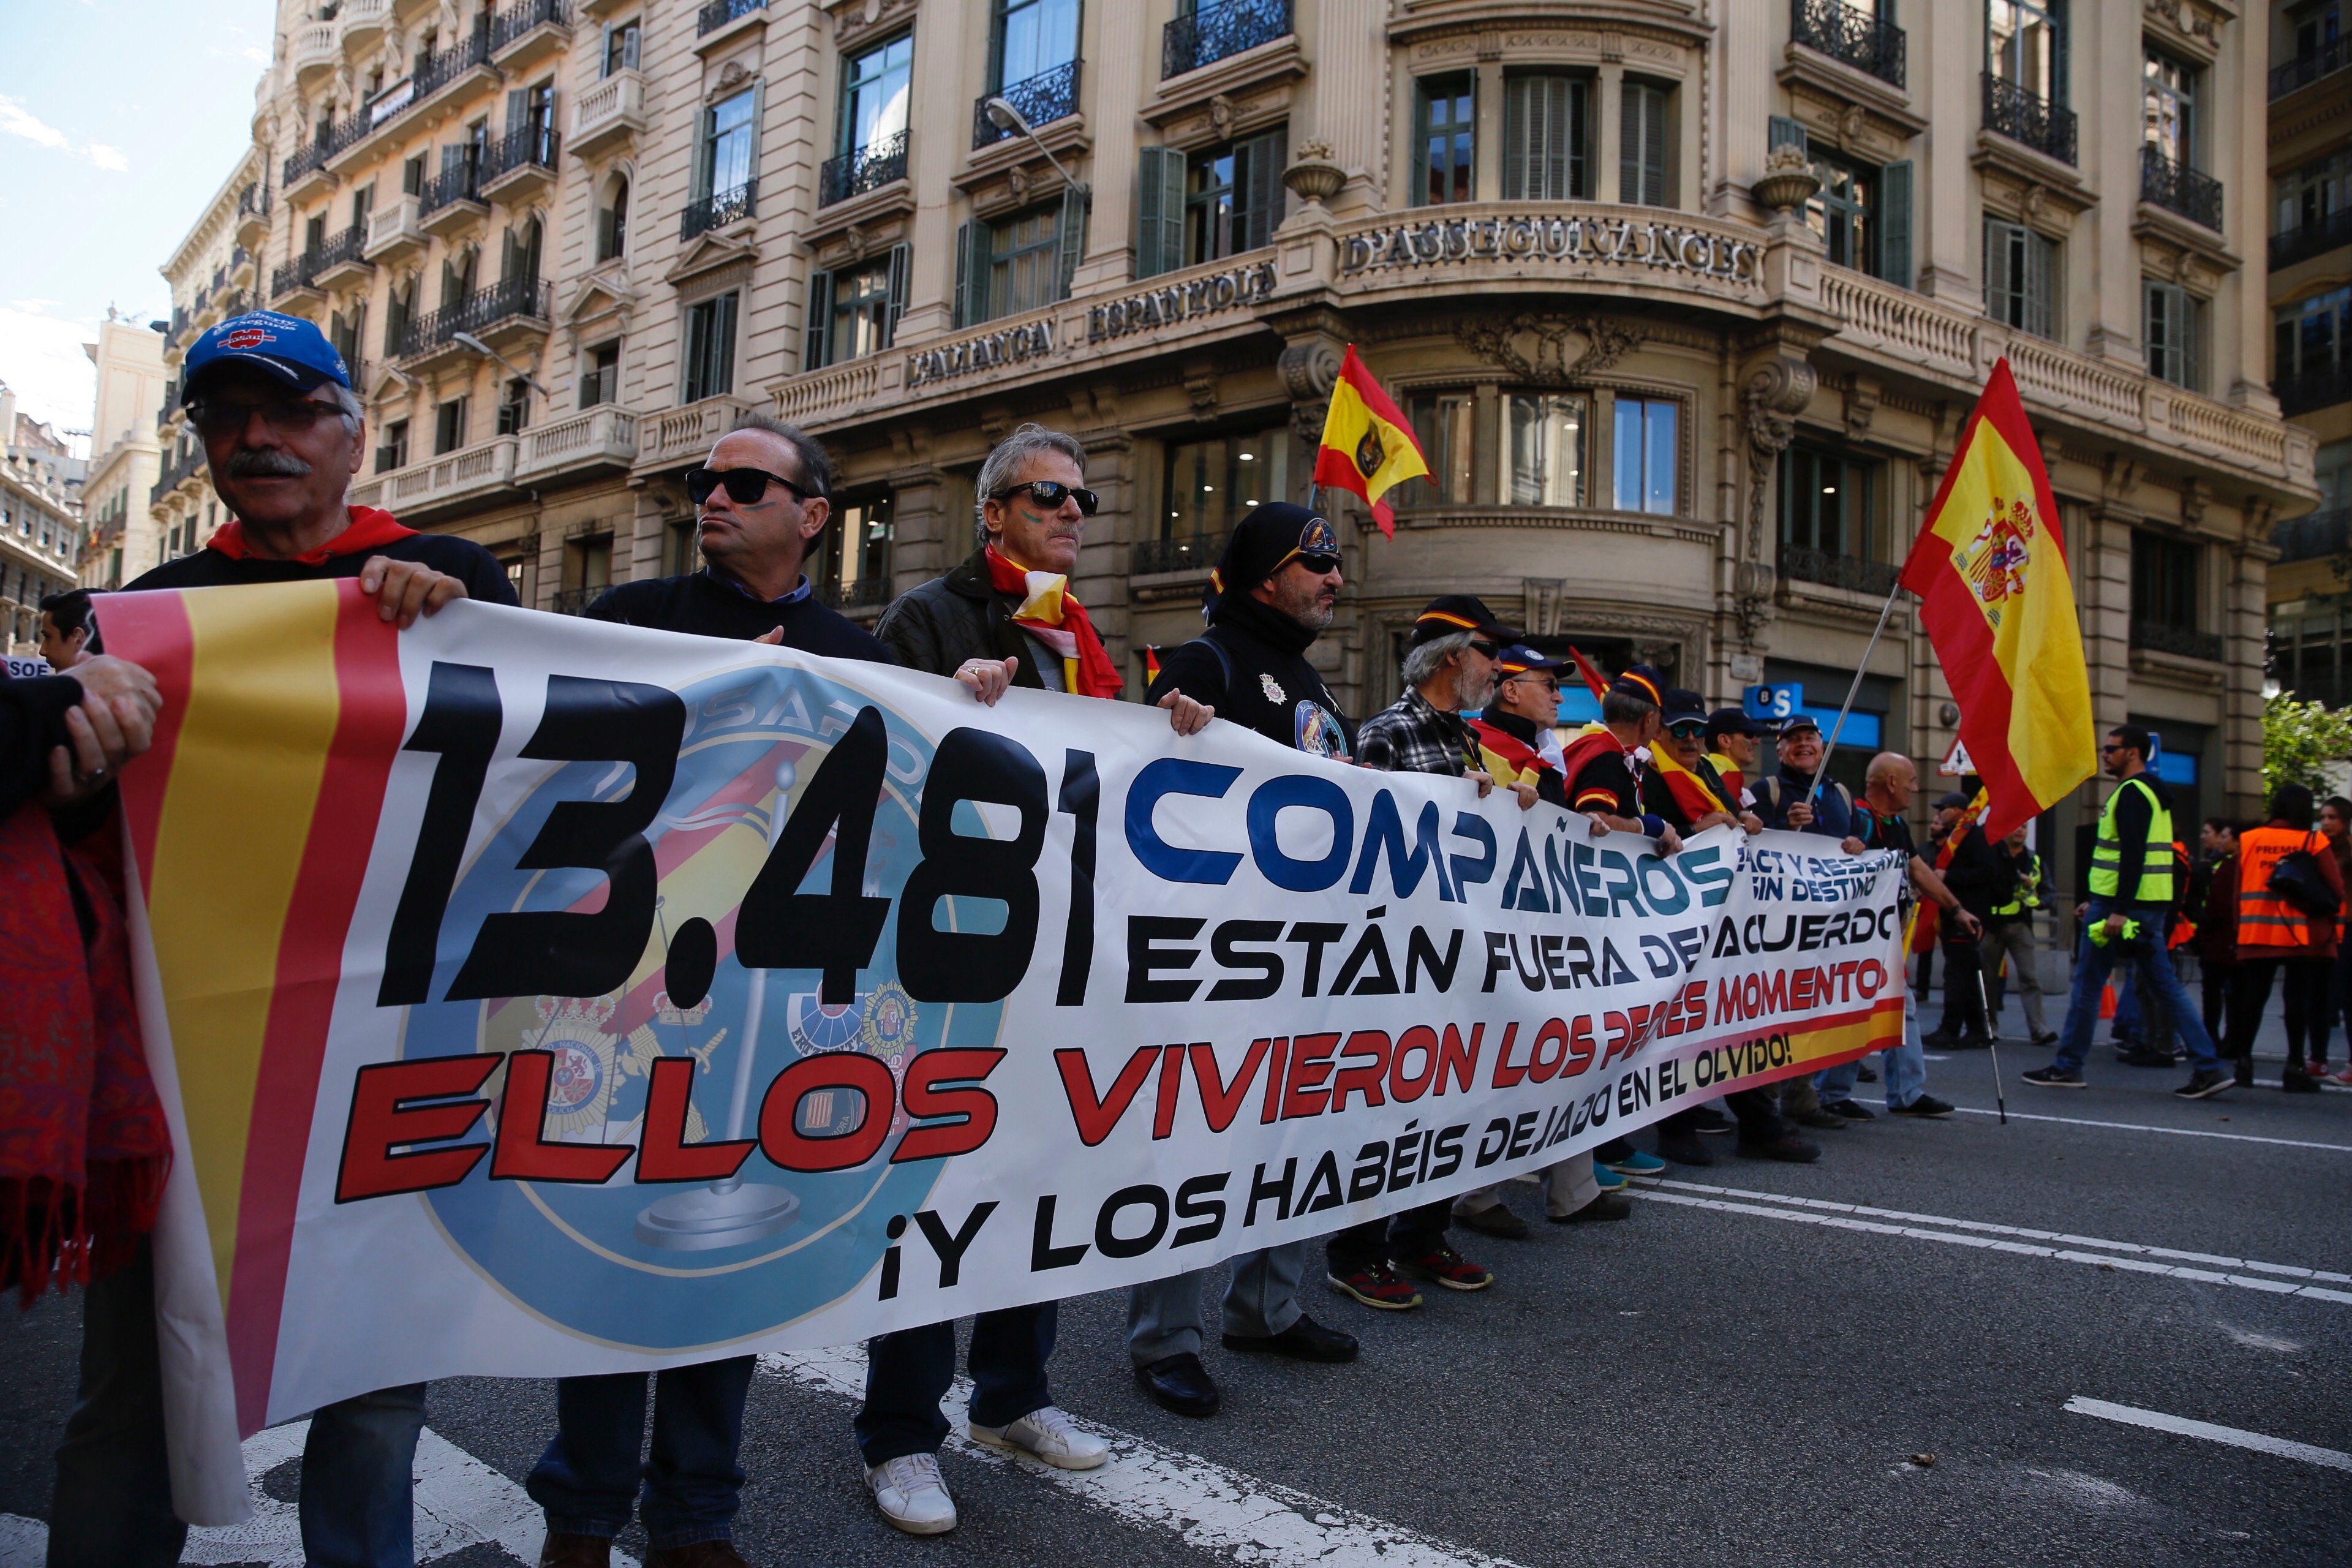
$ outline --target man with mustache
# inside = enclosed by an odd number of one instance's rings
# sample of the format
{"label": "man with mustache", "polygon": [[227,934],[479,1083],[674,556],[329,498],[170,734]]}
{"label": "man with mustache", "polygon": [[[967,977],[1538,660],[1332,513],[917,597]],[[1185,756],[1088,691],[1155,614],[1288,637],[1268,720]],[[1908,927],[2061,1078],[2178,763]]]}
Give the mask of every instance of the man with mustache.
{"label": "man with mustache", "polygon": [[[259,310],[226,320],[204,332],[188,352],[182,400],[205,448],[214,488],[233,516],[200,551],[145,573],[128,591],[356,578],[385,622],[404,628],[460,597],[513,605],[516,595],[499,561],[472,541],[409,530],[383,510],[349,504],[346,492],[366,458],[365,420],[341,357],[313,323],[290,316]],[[413,1561],[412,1471],[415,1449],[425,1413],[425,1385],[420,1383],[353,1396],[316,1410],[305,1442],[298,1510],[307,1562],[335,1568],[387,1568]],[[138,1417],[162,1424],[161,1405]]]}
{"label": "man with mustache", "polygon": [[[907,592],[884,616],[876,633],[907,667],[961,680],[983,703],[993,706],[1010,686],[1116,700],[1125,685],[1085,609],[1070,591],[1086,520],[1099,503],[1085,484],[1086,447],[1068,435],[1031,423],[1017,427],[988,455],[977,478],[985,538],[980,548],[952,571]],[[915,1535],[954,1530],[958,1519],[936,1456],[950,1427],[940,1407],[954,1372],[955,1325],[943,1322],[883,1335],[870,1342],[866,1397],[854,1426],[876,1502],[892,1525]],[[1084,1470],[1103,1465],[1109,1447],[1053,1405],[1045,1370],[1057,1330],[1057,1302],[1048,1301],[977,1314],[966,1363],[975,1385],[967,1430],[982,1446],[1023,1452],[1058,1468]],[[1160,701],[1179,736],[1197,733],[1212,717],[1210,708],[1172,690]]]}
{"label": "man with mustache", "polygon": [[[1351,734],[1342,710],[1306,654],[1332,618],[1342,579],[1339,541],[1329,521],[1302,506],[1276,501],[1255,508],[1236,526],[1212,576],[1205,606],[1208,631],[1169,653],[1149,695],[1158,698],[1181,691],[1278,743],[1338,763],[1350,760]],[[1313,1243],[1303,1239],[1235,1257],[1223,1306],[1224,1348],[1322,1363],[1351,1362],[1359,1352],[1355,1337],[1317,1323],[1300,1308],[1298,1291]],[[1207,1417],[1221,1406],[1222,1394],[1199,1355],[1203,1341],[1202,1288],[1206,1270],[1193,1269],[1129,1289],[1127,1341],[1138,1384],[1149,1397],[1176,1414]]]}

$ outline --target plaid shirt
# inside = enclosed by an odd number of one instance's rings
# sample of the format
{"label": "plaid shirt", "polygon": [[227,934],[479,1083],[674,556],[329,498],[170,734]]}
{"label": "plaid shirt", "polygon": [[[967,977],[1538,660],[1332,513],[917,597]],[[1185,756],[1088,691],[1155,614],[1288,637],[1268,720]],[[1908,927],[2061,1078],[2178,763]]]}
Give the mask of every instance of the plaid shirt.
{"label": "plaid shirt", "polygon": [[1438,773],[1459,777],[1479,765],[1474,759],[1475,740],[1468,726],[1457,714],[1437,710],[1417,689],[1408,689],[1398,701],[1366,721],[1358,732],[1357,759],[1362,765],[1378,770]]}

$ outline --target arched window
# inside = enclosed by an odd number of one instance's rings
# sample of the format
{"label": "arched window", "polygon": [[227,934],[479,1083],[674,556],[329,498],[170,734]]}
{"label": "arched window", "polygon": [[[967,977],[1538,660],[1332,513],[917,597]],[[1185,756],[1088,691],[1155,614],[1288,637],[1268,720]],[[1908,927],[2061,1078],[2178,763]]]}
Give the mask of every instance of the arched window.
{"label": "arched window", "polygon": [[600,263],[620,258],[625,250],[628,216],[629,184],[625,175],[615,174],[609,181],[604,201],[599,205],[596,259]]}

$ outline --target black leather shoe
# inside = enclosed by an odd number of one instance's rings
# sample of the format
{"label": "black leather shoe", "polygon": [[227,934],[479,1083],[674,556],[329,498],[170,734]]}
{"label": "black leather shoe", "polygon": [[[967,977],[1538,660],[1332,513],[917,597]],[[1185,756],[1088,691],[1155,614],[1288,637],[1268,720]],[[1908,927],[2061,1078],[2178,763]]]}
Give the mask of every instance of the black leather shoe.
{"label": "black leather shoe", "polygon": [[1656,1151],[1658,1157],[1674,1163],[1696,1166],[1709,1166],[1715,1163],[1714,1157],[1695,1136],[1685,1133],[1661,1133]]}
{"label": "black leather shoe", "polygon": [[1780,1137],[1769,1141],[1742,1141],[1736,1148],[1742,1158],[1771,1160],[1790,1163],[1810,1163],[1819,1158],[1820,1150],[1818,1146],[1797,1138],[1792,1134],[1783,1133]]}
{"label": "black leather shoe", "polygon": [[1230,1351],[1247,1353],[1269,1353],[1295,1360],[1328,1363],[1342,1363],[1355,1361],[1360,1348],[1355,1336],[1318,1324],[1303,1313],[1289,1328],[1274,1336],[1255,1337],[1224,1333],[1222,1343]]}
{"label": "black leather shoe", "polygon": [[1819,1108],[1811,1110],[1796,1113],[1786,1118],[1802,1127],[1822,1131],[1843,1131],[1848,1125],[1848,1119],[1825,1108]]}
{"label": "black leather shoe", "polygon": [[1222,1394],[1196,1354],[1183,1352],[1136,1368],[1135,1376],[1139,1387],[1163,1408],[1182,1415],[1201,1418],[1214,1415],[1221,1406]]}
{"label": "black leather shoe", "polygon": [[545,1536],[538,1568],[609,1568],[613,1543],[611,1539],[578,1534],[556,1532]]}

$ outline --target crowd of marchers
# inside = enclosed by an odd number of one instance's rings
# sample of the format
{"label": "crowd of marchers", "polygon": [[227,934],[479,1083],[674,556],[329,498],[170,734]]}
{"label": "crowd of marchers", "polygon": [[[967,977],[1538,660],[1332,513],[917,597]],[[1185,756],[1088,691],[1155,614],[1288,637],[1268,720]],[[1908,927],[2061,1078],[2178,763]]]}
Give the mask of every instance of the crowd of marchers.
{"label": "crowd of marchers", "polygon": [[[1913,843],[1914,763],[1891,752],[1869,761],[1859,793],[1828,778],[1820,726],[1801,716],[1768,729],[1634,664],[1606,679],[1593,723],[1560,724],[1563,666],[1467,595],[1439,596],[1413,622],[1394,704],[1351,722],[1311,657],[1345,583],[1335,528],[1307,507],[1259,505],[1237,524],[1210,580],[1202,635],[1164,654],[1144,695],[1183,737],[1222,719],[1325,759],[1445,776],[1679,853],[1684,838],[1721,826],[1818,835],[1846,855],[1895,851],[1937,925],[1919,963],[1920,999],[1940,954],[1948,1002],[1927,1047],[1987,1045],[2007,994],[2020,996],[2032,1039],[2058,1048],[2034,1084],[2076,1086],[2111,973],[2125,967],[2126,1061],[2168,1061],[2178,1034],[2195,1069],[2178,1093],[2197,1099],[2250,1081],[2252,1037],[2274,981],[2284,977],[2293,1088],[2315,1088],[2344,979],[2338,938],[2352,803],[2332,799],[2316,831],[2310,792],[2284,789],[2262,826],[2209,821],[2195,866],[2179,844],[2146,733],[2126,726],[2106,736],[2105,770],[2121,782],[2100,818],[2063,1031],[2047,1028],[2034,924],[2050,888],[2023,831],[1988,843],[1958,795],[1944,798],[1928,844]],[[107,849],[116,772],[149,744],[163,702],[150,673],[102,651],[103,606],[74,594],[43,606],[48,677],[0,683],[0,873],[37,939],[23,944],[24,1004],[0,1018],[0,1260],[27,1300],[52,1282],[86,1286],[79,1392],[58,1458],[47,1559],[53,1568],[143,1568],[179,1561],[187,1530],[173,1510],[148,1231],[170,1148],[139,1045],[122,932],[122,878]],[[896,664],[954,679],[992,706],[1013,686],[1117,700],[1126,685],[1068,582],[1097,502],[1079,441],[1031,424],[1006,436],[978,473],[985,539],[961,564],[899,597],[868,633],[818,600],[802,566],[831,520],[834,469],[821,444],[786,423],[748,416],[687,477],[704,565],[690,574],[618,585],[588,608],[591,618]],[[307,321],[258,312],[209,329],[188,353],[182,396],[232,520],[201,551],[145,574],[131,590],[351,578],[403,627],[461,597],[515,605],[509,576],[484,549],[347,501],[366,451],[362,412],[340,356]],[[546,1516],[542,1568],[602,1566],[634,1518],[661,1568],[726,1568],[743,1474],[738,1458],[754,1359],[745,1354],[665,1371],[560,1378],[554,1431],[524,1485]],[[1224,1351],[1334,1364],[1357,1358],[1357,1339],[1304,1310],[1314,1263],[1345,1310],[1413,1310],[1428,1289],[1476,1293],[1497,1276],[1462,1249],[1527,1241],[1532,1229],[1499,1184],[1234,1259],[1219,1320]],[[1856,1097],[1872,1081],[1895,1121],[1942,1118],[1920,1039],[1909,1032],[1878,1055],[1675,1112],[1655,1125],[1654,1151],[1618,1137],[1539,1174],[1542,1219],[1563,1226],[1628,1220],[1627,1181],[1735,1156],[1801,1163],[1879,1114]],[[326,1568],[404,1568],[412,1563],[412,1466],[428,1395],[424,1384],[373,1391],[316,1410],[304,1442],[298,1506],[306,1562]],[[921,1535],[953,1530],[957,1510],[939,1462],[958,1337],[945,1321],[875,1338],[853,1435],[877,1508],[895,1527]],[[1058,1312],[1051,1300],[980,1314],[968,1338],[969,1436],[1070,1470],[1104,1464],[1108,1446],[1054,1404],[1048,1376]],[[1190,1271],[1129,1291],[1126,1342],[1140,1392],[1174,1413],[1206,1418],[1222,1401],[1205,1351],[1204,1274]],[[2190,1008],[2168,953],[2186,939],[2203,960],[2205,1011]],[[2213,1042],[2225,997],[2231,1072]]]}

